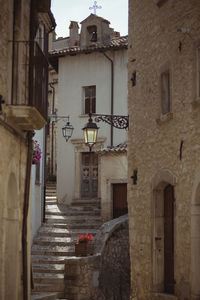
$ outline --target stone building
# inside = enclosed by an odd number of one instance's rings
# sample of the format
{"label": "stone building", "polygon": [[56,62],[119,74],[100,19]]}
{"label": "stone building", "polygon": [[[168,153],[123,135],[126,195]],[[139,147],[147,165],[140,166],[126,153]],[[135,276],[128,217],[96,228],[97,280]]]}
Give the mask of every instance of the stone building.
{"label": "stone building", "polygon": [[[50,51],[49,58],[52,65],[58,72],[58,83],[54,84],[55,91],[59,94],[55,96],[55,102],[57,98],[58,107],[57,116],[70,116],[70,122],[74,128],[73,136],[67,143],[62,135],[62,128],[64,124],[61,120],[57,124],[58,129],[57,134],[57,186],[58,200],[69,205],[72,201],[85,198],[101,198],[101,194],[100,169],[101,171],[100,159],[95,151],[108,146],[115,146],[126,141],[127,137],[126,131],[117,129],[103,122],[99,123],[99,131],[97,143],[91,153],[84,142],[82,129],[88,121],[88,113],[127,115],[127,48],[128,36],[122,37],[109,26],[110,22],[98,16],[92,14],[81,22],[81,29],[79,34],[79,26],[77,22],[72,21],[69,28],[70,32],[70,36],[66,38],[60,38],[52,42],[53,51]],[[56,82],[55,74],[51,72],[52,79]],[[111,199],[110,194],[106,194],[106,199]],[[123,173],[124,184],[126,184],[126,177]],[[110,182],[110,191],[112,190],[112,182]],[[107,193],[107,186],[104,185],[105,192]],[[52,99],[52,92],[49,98]],[[115,183],[122,183],[116,180]]]}
{"label": "stone building", "polygon": [[0,0],[0,44],[1,48],[0,65],[0,134],[1,138],[0,143],[1,154],[0,161],[0,189],[1,193],[0,210],[0,299],[5,300],[29,299],[30,291],[30,228],[29,223],[30,219],[29,200],[30,181],[32,157],[32,131],[41,128],[45,125],[47,118],[47,100],[48,64],[46,58],[48,48],[47,43],[48,32],[56,25],[50,10],[50,0],[40,1],[33,0],[31,1],[24,0],[6,1]]}
{"label": "stone building", "polygon": [[130,123],[128,143],[128,175],[129,179],[128,192],[129,219],[130,231],[131,280],[132,290],[131,299],[137,300],[164,299],[195,300],[200,299],[200,157],[200,21],[200,2],[196,0],[156,0],[152,1],[130,0],[129,31],[129,68],[128,72],[129,92],[129,107]]}

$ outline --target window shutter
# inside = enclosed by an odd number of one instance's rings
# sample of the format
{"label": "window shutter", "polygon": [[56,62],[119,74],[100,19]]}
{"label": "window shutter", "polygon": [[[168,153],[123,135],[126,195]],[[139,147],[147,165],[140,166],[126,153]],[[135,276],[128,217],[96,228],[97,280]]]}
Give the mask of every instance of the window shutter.
{"label": "window shutter", "polygon": [[92,98],[92,113],[96,113],[96,98]]}
{"label": "window shutter", "polygon": [[89,114],[90,112],[90,98],[85,98],[85,114]]}

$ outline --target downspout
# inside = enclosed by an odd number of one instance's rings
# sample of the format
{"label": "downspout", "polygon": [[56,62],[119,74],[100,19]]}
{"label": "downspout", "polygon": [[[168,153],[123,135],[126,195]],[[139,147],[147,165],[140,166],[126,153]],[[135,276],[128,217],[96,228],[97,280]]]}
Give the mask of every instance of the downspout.
{"label": "downspout", "polygon": [[14,68],[15,52],[15,31],[16,15],[16,4],[15,0],[13,0],[13,20],[12,37],[12,74],[11,76],[12,80],[11,85],[11,103],[13,106],[14,102],[14,98],[13,100],[14,94]]}
{"label": "downspout", "polygon": [[[54,156],[53,158],[54,154],[54,121],[52,121],[51,132],[51,175],[53,175],[53,170]],[[52,114],[54,114],[55,104],[55,87],[53,86],[53,82],[50,82],[49,84],[53,91],[52,107]]]}
{"label": "downspout", "polygon": [[27,133],[27,137],[28,149],[27,153],[26,174],[25,186],[24,199],[23,215],[22,234],[22,243],[23,263],[23,299],[26,300],[28,299],[28,252],[27,239],[27,235],[28,229],[27,231],[28,223],[29,202],[30,186],[31,173],[32,159],[32,142],[33,132],[31,131]]}
{"label": "downspout", "polygon": [[[104,52],[102,52],[105,57],[110,61],[111,65],[111,115],[112,117],[114,110],[113,112],[114,108],[114,63],[112,59]],[[110,139],[110,145],[112,148],[113,144],[113,126],[111,123]]]}

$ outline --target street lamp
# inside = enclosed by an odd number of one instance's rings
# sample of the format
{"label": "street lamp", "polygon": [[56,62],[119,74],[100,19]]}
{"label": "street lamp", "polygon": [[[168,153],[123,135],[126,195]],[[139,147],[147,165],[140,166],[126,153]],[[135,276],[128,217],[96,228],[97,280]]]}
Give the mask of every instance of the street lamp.
{"label": "street lamp", "polygon": [[94,123],[92,119],[92,115],[93,114],[89,113],[89,118],[88,122],[83,129],[84,135],[85,144],[89,146],[90,152],[94,144],[96,143],[98,131],[99,128],[97,127],[96,123]]}
{"label": "street lamp", "polygon": [[57,116],[57,115],[56,111],[55,113],[49,116],[52,120],[53,122],[57,122],[61,120],[67,119],[66,126],[65,124],[63,128],[62,126],[62,132],[64,139],[65,137],[66,142],[70,139],[73,133],[74,128],[73,127],[70,123],[69,120],[69,116]]}
{"label": "street lamp", "polygon": [[91,150],[94,144],[96,143],[97,139],[98,129],[99,129],[96,124],[96,123],[93,122],[92,117],[93,116],[95,117],[95,121],[98,122],[102,121],[107,123],[112,126],[119,129],[128,129],[129,123],[129,116],[111,115],[95,114],[89,113],[89,118],[88,122],[83,129],[84,134],[84,138],[85,144],[89,146],[91,153]]}
{"label": "street lamp", "polygon": [[71,122],[67,121],[65,126],[63,127],[62,128],[63,137],[65,138],[66,142],[67,142],[72,135],[73,133],[74,128],[73,127],[70,123]]}

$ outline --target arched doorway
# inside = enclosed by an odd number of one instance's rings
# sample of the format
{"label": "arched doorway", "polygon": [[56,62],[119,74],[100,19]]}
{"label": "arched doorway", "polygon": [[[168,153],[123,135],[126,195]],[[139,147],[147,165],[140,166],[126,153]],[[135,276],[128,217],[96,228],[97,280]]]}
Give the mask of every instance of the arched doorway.
{"label": "arched doorway", "polygon": [[17,183],[15,175],[12,173],[9,178],[7,189],[6,207],[4,217],[4,238],[5,236],[4,243],[4,299],[8,299],[17,300],[18,298],[19,277],[18,273],[19,263],[19,252],[20,240],[21,238],[19,234],[19,221],[18,198],[18,194]]}
{"label": "arched doorway", "polygon": [[199,183],[196,189],[194,198],[193,199],[191,207],[191,283],[192,295],[192,299],[196,300],[200,299],[200,183]]}
{"label": "arched doorway", "polygon": [[170,294],[174,294],[174,191],[175,177],[168,171],[163,171],[160,176],[157,176],[153,183],[153,211],[152,209],[153,238],[153,292],[156,292]]}

